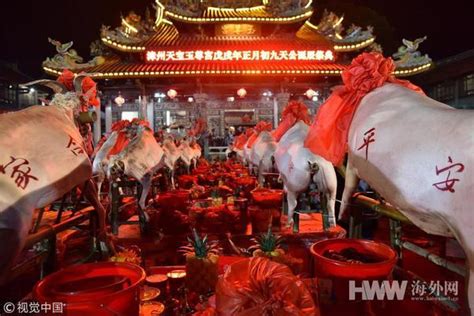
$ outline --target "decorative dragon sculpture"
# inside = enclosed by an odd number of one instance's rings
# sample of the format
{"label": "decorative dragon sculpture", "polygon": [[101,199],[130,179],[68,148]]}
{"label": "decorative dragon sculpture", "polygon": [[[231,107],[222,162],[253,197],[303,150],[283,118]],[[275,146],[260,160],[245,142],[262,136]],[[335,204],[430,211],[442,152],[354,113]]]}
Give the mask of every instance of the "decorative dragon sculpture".
{"label": "decorative dragon sculpture", "polygon": [[135,44],[143,41],[149,38],[154,34],[155,21],[152,17],[149,10],[147,8],[144,18],[132,11],[125,17],[122,17],[120,26],[112,29],[108,26],[103,25],[101,28],[101,38],[107,38],[116,42],[128,44]]}
{"label": "decorative dragon sculpture", "polygon": [[82,69],[102,64],[106,60],[101,56],[96,56],[91,60],[83,64],[83,58],[79,56],[76,50],[72,49],[73,41],[68,42],[63,44],[60,41],[49,38],[47,39],[51,44],[55,46],[57,53],[53,58],[48,58],[43,62],[43,66],[58,69],[70,69],[74,70],[78,69]]}
{"label": "decorative dragon sculpture", "polygon": [[325,10],[321,19],[320,23],[317,25],[317,29],[320,34],[338,43],[355,43],[364,41],[374,37],[373,32],[373,27],[368,25],[366,30],[363,30],[362,27],[353,24],[346,30],[344,36],[343,34],[345,29],[342,23],[344,19],[344,16],[339,17],[338,15],[332,12]]}
{"label": "decorative dragon sculpture", "polygon": [[404,45],[400,46],[397,52],[392,55],[395,61],[396,66],[400,68],[408,68],[431,63],[432,61],[430,57],[427,54],[423,55],[418,51],[419,45],[427,39],[427,36],[416,39],[413,41],[411,41],[404,39],[402,41]]}

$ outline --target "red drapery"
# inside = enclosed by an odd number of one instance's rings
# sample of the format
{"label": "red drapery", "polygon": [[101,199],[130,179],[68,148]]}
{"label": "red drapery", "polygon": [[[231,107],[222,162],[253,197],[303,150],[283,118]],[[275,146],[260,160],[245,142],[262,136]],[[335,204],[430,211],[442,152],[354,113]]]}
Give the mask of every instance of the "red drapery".
{"label": "red drapery", "polygon": [[307,124],[310,124],[310,117],[307,106],[302,103],[297,101],[291,101],[282,112],[282,120],[276,129],[272,133],[273,136],[277,142],[278,142],[285,133],[297,122],[301,120]]}
{"label": "red drapery", "polygon": [[260,133],[264,131],[271,131],[272,127],[272,124],[269,122],[264,121],[260,121],[255,127],[255,133],[248,139],[247,146],[248,148],[252,148],[252,147]]}
{"label": "red drapery", "polygon": [[144,120],[134,118],[131,122],[127,120],[117,121],[119,122],[114,123],[112,127],[112,131],[117,131],[118,135],[117,139],[113,147],[108,151],[107,157],[120,153],[129,143],[131,139],[127,134],[127,129],[134,125],[138,125],[142,126],[149,127],[149,122]]}
{"label": "red drapery", "polygon": [[379,53],[371,52],[373,53],[363,53],[354,59],[348,69],[342,72],[343,86],[336,87],[332,94],[325,103],[321,106],[311,127],[305,142],[305,146],[315,154],[321,156],[332,163],[337,166],[342,164],[344,156],[347,150],[347,141],[349,128],[356,110],[363,97],[375,89],[382,86],[386,82],[399,84],[418,92],[423,93],[420,88],[405,80],[400,80],[394,77],[393,73],[395,66],[391,58],[385,58]]}

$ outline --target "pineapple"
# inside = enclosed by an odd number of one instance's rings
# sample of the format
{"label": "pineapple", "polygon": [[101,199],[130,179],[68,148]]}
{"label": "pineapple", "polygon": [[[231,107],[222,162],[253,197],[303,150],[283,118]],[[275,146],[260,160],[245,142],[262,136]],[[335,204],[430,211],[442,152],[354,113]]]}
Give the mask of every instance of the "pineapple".
{"label": "pineapple", "polygon": [[265,257],[275,262],[283,264],[288,266],[292,271],[296,275],[300,273],[302,269],[303,265],[303,260],[298,258],[293,257],[289,254],[286,254],[284,250],[281,247],[283,240],[281,236],[273,234],[271,228],[271,222],[267,231],[267,232],[255,238],[250,239],[255,243],[247,250],[255,257]]}
{"label": "pineapple", "polygon": [[180,251],[183,252],[186,257],[186,281],[188,289],[199,294],[206,294],[215,289],[218,277],[218,257],[219,249],[216,242],[208,242],[207,235],[201,238],[193,227],[193,239],[188,237],[189,244],[180,248]]}
{"label": "pineapple", "polygon": [[253,257],[260,256],[265,256],[271,259],[285,254],[284,250],[280,248],[283,241],[283,237],[273,234],[270,220],[270,224],[266,233],[260,235],[260,236],[251,239],[255,244],[248,249],[253,253]]}

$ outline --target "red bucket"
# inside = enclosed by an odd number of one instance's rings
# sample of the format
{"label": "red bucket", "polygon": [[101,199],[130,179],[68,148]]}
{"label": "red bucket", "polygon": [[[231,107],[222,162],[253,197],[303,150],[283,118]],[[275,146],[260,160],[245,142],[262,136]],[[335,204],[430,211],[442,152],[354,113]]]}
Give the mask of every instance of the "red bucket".
{"label": "red bucket", "polygon": [[[357,287],[360,287],[362,280],[384,280],[389,278],[397,260],[397,255],[395,251],[385,244],[368,240],[352,239],[329,239],[317,242],[311,246],[310,250],[314,260],[315,275],[320,281],[326,285],[330,284],[328,291],[332,292],[332,298],[338,301],[347,301],[349,294],[349,280],[354,280]],[[345,262],[327,257],[328,251],[340,253],[348,248],[360,255],[370,259],[371,263],[353,262]]]}
{"label": "red bucket", "polygon": [[[366,279],[374,279],[385,278],[390,275],[397,260],[397,255],[395,251],[385,244],[367,240],[351,239],[328,239],[316,243],[312,245],[310,250],[315,262],[315,272],[317,277],[342,278],[355,280]],[[328,258],[323,254],[329,250],[338,252],[351,247],[361,254],[376,258],[378,262],[357,264],[344,262]]]}
{"label": "red bucket", "polygon": [[139,315],[139,298],[140,286],[143,282],[146,276],[145,272],[140,266],[128,263],[106,262],[100,262],[69,267],[54,273],[48,276],[36,284],[33,290],[33,297],[41,303],[47,302],[51,304],[58,302],[65,303],[64,313],[71,316],[98,315]]}

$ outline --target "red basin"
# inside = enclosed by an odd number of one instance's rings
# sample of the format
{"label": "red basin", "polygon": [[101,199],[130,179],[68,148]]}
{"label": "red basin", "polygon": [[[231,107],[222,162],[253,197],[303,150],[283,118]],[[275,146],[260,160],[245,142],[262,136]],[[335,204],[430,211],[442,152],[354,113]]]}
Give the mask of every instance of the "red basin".
{"label": "red basin", "polygon": [[178,182],[179,188],[184,189],[189,189],[194,185],[192,184],[197,184],[198,180],[198,176],[196,175],[182,175],[178,176]]}
{"label": "red basin", "polygon": [[180,210],[185,210],[188,205],[190,198],[190,190],[174,190],[160,193],[156,201],[158,207],[163,208],[175,209]]}
{"label": "red basin", "polygon": [[[328,239],[313,244],[310,249],[311,253],[314,258],[315,272],[317,277],[357,280],[380,279],[386,279],[391,273],[397,260],[397,255],[395,251],[387,245],[369,240],[349,239]],[[323,255],[327,250],[340,251],[348,248],[353,248],[360,254],[378,258],[381,261],[374,263],[352,263],[344,262],[328,258]]]}
{"label": "red basin", "polygon": [[33,290],[33,297],[41,303],[47,302],[52,304],[54,302],[61,302],[66,304],[64,308],[65,314],[73,316],[96,315],[139,315],[139,286],[143,283],[146,276],[145,272],[140,266],[128,263],[106,262],[95,263],[72,266],[54,273],[48,276],[36,284]]}
{"label": "red basin", "polygon": [[283,198],[283,191],[284,190],[259,188],[260,189],[255,189],[251,192],[252,198],[257,205],[263,208],[281,207]]}

